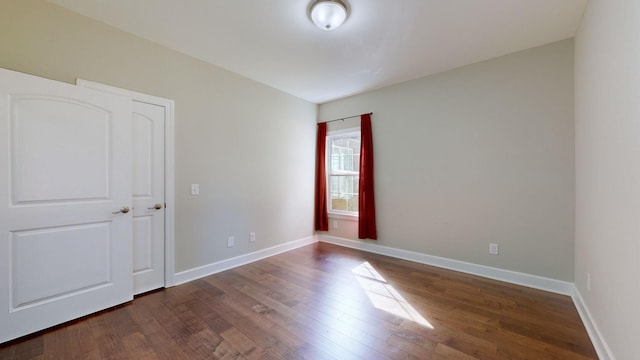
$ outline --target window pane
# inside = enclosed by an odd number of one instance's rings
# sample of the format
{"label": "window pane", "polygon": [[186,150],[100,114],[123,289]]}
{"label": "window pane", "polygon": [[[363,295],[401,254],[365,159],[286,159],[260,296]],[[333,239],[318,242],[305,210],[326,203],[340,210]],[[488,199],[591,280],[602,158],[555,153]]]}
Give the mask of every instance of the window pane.
{"label": "window pane", "polygon": [[337,137],[331,139],[330,150],[331,157],[330,162],[330,171],[332,174],[339,173],[350,173],[357,172],[359,169],[360,136],[356,135],[354,136]]}
{"label": "window pane", "polygon": [[358,212],[358,175],[331,175],[329,178],[330,206],[330,210],[346,211],[351,212]]}

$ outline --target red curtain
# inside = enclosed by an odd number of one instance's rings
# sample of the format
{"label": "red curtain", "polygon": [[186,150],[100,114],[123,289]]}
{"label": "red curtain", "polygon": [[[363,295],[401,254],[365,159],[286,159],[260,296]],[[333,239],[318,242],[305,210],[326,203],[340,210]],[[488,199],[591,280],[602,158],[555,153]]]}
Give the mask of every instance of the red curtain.
{"label": "red curtain", "polygon": [[326,152],[326,143],[327,123],[319,123],[317,130],[317,142],[316,165],[315,194],[315,230],[320,231],[328,231],[329,227],[327,201],[326,170],[325,162]]}
{"label": "red curtain", "polygon": [[374,184],[374,177],[373,179],[374,169],[372,135],[370,114],[363,114],[361,117],[361,144],[360,157],[359,180],[359,192],[358,239],[377,239],[375,215]]}

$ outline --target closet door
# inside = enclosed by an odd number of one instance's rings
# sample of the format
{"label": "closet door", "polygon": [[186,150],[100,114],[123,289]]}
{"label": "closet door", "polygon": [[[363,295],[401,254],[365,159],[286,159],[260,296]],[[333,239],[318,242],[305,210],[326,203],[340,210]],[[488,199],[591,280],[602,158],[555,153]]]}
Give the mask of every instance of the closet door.
{"label": "closet door", "polygon": [[0,68],[0,290],[0,343],[131,300],[133,292],[132,265],[132,146],[131,99],[11,71]]}
{"label": "closet door", "polygon": [[173,113],[173,101],[153,96],[86,80],[78,79],[77,85],[128,97],[132,99],[133,113],[132,117],[133,153],[133,268],[134,294],[139,294],[165,286],[166,240],[166,195],[167,191],[165,181],[167,174],[165,169],[166,159],[167,126]]}
{"label": "closet door", "polygon": [[139,294],[165,286],[165,182],[165,160],[164,151],[166,107],[156,104],[133,99],[133,159],[134,163],[133,174],[133,202],[135,209],[133,216],[133,242],[134,246],[133,257],[134,294]]}

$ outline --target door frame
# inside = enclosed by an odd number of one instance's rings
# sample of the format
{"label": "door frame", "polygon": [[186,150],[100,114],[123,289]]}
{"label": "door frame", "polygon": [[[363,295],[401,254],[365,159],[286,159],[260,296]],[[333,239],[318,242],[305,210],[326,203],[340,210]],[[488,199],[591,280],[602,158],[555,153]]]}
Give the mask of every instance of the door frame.
{"label": "door frame", "polygon": [[174,100],[159,97],[117,87],[78,78],[75,85],[125,96],[131,98],[132,100],[164,106],[167,110],[165,128],[165,226],[164,267],[165,271],[164,282],[164,288],[170,287],[175,285],[175,226],[174,222],[175,214],[175,146]]}

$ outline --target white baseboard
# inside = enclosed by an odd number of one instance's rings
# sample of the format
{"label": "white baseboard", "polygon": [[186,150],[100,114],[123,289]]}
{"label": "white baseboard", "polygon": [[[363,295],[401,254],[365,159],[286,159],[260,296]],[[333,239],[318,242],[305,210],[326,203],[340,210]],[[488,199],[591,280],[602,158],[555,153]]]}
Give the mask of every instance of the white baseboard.
{"label": "white baseboard", "polygon": [[173,284],[178,285],[207,276],[233,268],[250,263],[291,250],[317,242],[318,240],[316,236],[310,236],[305,238],[296,240],[272,247],[232,258],[176,273],[173,278]]}
{"label": "white baseboard", "polygon": [[577,287],[574,286],[574,290],[572,296],[573,301],[595,349],[600,360],[616,360],[612,352],[601,333],[594,320],[588,308],[585,303],[583,298]]}
{"label": "white baseboard", "polygon": [[502,269],[455,260],[425,254],[411,251],[388,247],[369,243],[324,235],[319,235],[319,241],[361,250],[429,265],[493,279],[538,289],[570,296],[574,293],[574,287],[573,283]]}

